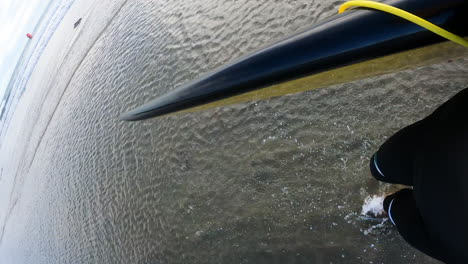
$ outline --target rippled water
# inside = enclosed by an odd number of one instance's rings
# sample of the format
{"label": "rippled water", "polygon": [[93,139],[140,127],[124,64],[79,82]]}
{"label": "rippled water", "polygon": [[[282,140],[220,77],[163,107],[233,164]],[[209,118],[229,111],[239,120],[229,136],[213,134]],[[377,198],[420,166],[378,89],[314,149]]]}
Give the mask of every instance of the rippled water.
{"label": "rippled water", "polygon": [[[36,36],[33,40],[29,40],[24,49],[11,77],[10,81],[2,95],[0,106],[0,146],[2,143],[4,134],[8,128],[12,114],[16,108],[17,103],[23,93],[29,79],[34,70],[36,65],[39,60],[42,53],[63,18],[74,1],[75,0],[59,0],[57,1],[50,1],[44,9],[46,10],[34,10],[37,12],[43,12],[41,17],[38,22],[33,31],[30,32]],[[12,63],[16,62],[8,62]]]}
{"label": "rippled water", "polygon": [[[6,263],[331,263],[436,263],[406,244],[388,222],[360,216],[361,206],[368,195],[386,192],[392,188],[372,180],[367,167],[368,159],[385,139],[402,127],[422,118],[468,83],[468,58],[294,95],[140,122],[128,123],[117,120],[120,114],[227,62],[335,13],[340,1],[223,1],[77,0],[73,6],[42,57],[7,134],[10,144],[2,147],[0,190],[9,190],[6,206],[1,207],[0,260]],[[73,41],[64,46],[68,24],[72,25],[77,17],[83,17],[81,28],[73,34]],[[59,51],[63,53],[63,60],[54,55]]]}

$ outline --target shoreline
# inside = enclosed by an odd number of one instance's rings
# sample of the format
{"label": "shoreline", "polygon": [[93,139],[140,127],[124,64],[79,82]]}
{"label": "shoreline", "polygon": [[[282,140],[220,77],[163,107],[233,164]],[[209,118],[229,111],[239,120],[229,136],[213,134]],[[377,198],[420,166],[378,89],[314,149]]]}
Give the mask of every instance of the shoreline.
{"label": "shoreline", "polygon": [[[48,42],[47,46],[42,53],[28,81],[25,91],[16,105],[4,136],[4,144],[0,148],[2,153],[0,166],[3,170],[3,175],[0,190],[10,190],[9,199],[4,199],[7,192],[3,191],[0,201],[8,200],[8,205],[0,203],[0,225],[4,231],[7,225],[9,217],[21,196],[21,187],[28,173],[28,169],[33,161],[42,139],[67,87],[84,59],[106,28],[113,21],[107,17],[96,18],[91,16],[94,10],[105,3],[94,0],[75,0]],[[74,31],[74,36],[70,38],[70,26],[72,29],[76,16],[84,18],[79,28]],[[97,25],[103,27],[98,34],[89,28]],[[83,34],[82,30],[87,30],[89,35],[80,41],[79,37]],[[11,142],[27,142],[19,147]],[[0,247],[2,242],[3,231],[0,235]],[[52,109],[49,105],[55,105]],[[61,53],[57,54],[58,49]]]}

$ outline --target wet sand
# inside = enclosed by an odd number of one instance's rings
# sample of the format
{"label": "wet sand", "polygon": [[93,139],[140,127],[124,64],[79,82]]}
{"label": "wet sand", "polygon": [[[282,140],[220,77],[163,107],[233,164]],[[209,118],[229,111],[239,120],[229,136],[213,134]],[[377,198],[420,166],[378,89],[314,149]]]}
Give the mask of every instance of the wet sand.
{"label": "wet sand", "polygon": [[[370,195],[384,193],[393,188],[372,179],[368,170],[368,159],[384,140],[401,128],[422,118],[468,84],[468,58],[288,96],[130,124],[117,119],[120,114],[227,62],[335,13],[339,4],[332,1],[236,2],[211,1],[107,1],[77,0],[63,21],[40,60],[18,107],[1,148],[0,209],[0,262],[9,263],[336,263],[437,263],[407,245],[388,221],[360,216],[363,201]],[[81,25],[69,34],[77,17],[83,17]]]}

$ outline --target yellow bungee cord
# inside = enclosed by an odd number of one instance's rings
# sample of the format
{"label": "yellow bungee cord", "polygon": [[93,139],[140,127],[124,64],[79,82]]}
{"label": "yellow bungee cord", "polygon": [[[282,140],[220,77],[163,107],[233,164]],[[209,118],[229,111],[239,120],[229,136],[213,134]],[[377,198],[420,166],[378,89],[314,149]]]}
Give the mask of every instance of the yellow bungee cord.
{"label": "yellow bungee cord", "polygon": [[414,23],[447,39],[468,48],[468,41],[461,37],[445,30],[434,24],[408,12],[398,8],[385,4],[377,2],[365,0],[355,0],[346,2],[340,6],[338,13],[342,13],[351,7],[364,7],[378,10],[395,15]]}

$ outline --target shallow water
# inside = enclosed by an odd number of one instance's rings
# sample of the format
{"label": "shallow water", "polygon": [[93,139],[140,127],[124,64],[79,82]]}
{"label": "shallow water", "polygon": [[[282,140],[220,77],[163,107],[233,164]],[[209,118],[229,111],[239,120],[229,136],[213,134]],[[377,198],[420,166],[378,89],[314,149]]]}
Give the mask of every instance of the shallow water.
{"label": "shallow water", "polygon": [[[110,1],[77,0],[49,45],[29,83],[7,135],[10,143],[2,147],[1,162],[2,168],[1,191],[10,190],[7,206],[1,209],[0,260],[6,263],[339,263],[436,263],[406,244],[388,221],[360,216],[361,208],[366,196],[390,191],[392,187],[377,183],[368,172],[368,159],[384,140],[399,129],[425,116],[468,83],[468,58],[294,95],[134,123],[118,121],[120,114],[235,58],[335,13],[340,2],[324,1],[176,1],[165,2],[144,0]],[[65,23],[73,24],[77,17],[84,17],[79,29],[68,42]],[[64,55],[54,56],[59,49]]]}

